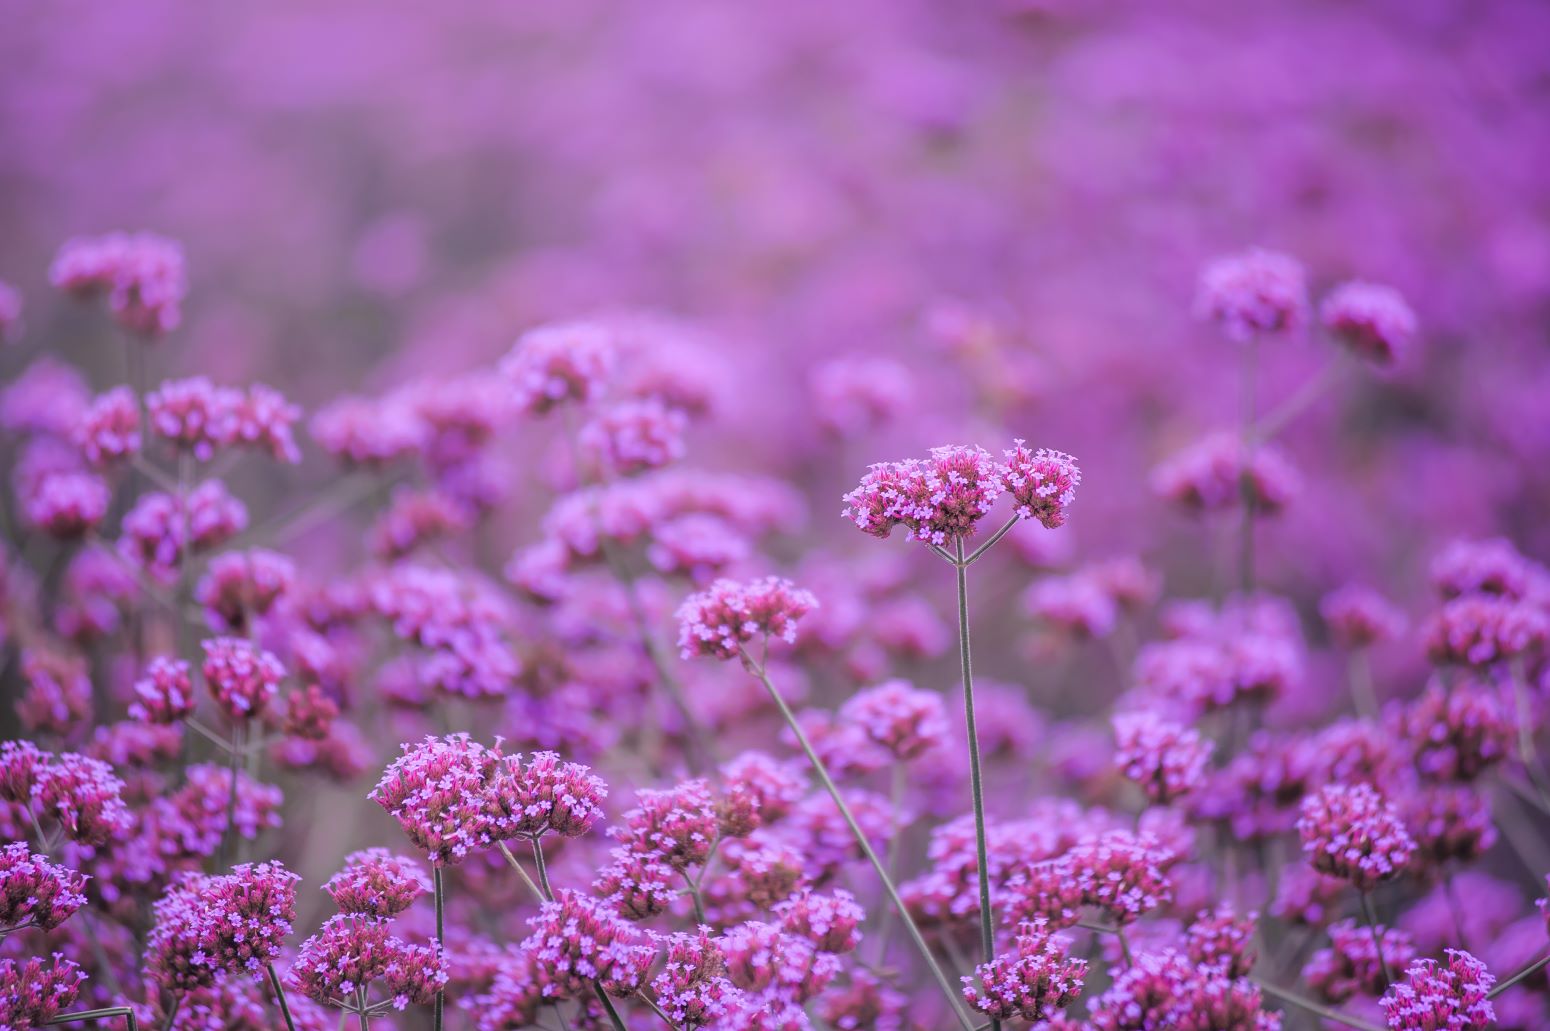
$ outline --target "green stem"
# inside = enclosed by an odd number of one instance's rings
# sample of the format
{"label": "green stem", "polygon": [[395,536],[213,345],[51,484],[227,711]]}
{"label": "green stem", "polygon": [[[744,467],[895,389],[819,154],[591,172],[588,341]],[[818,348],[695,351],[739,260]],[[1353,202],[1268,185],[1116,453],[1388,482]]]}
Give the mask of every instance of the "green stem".
{"label": "green stem", "polygon": [[956,542],[956,573],[958,612],[958,629],[966,727],[969,749],[972,800],[975,824],[980,917],[981,942],[984,962],[994,961],[994,916],[991,904],[990,877],[981,762],[974,706],[968,609],[967,572],[963,542],[960,537]]}
{"label": "green stem", "polygon": [[114,1017],[124,1017],[127,1031],[140,1031],[133,1009],[123,1006],[116,1006],[56,1015],[44,1023],[49,1026],[106,1019]]}
{"label": "green stem", "polygon": [[1550,952],[1547,952],[1509,977],[1495,985],[1487,994],[1488,999],[1494,998],[1550,964]]}
{"label": "green stem", "polygon": [[543,895],[546,900],[552,901],[555,896],[547,872],[547,866],[539,837],[535,835],[531,840],[539,884]]}
{"label": "green stem", "polygon": [[172,998],[172,1002],[166,1016],[162,1031],[171,1031],[177,1016],[182,1000],[182,994],[174,994]]}
{"label": "green stem", "polygon": [[1324,1019],[1337,1022],[1360,1031],[1383,1031],[1383,1029],[1366,1021],[1341,1013],[1298,994],[1256,979],[1256,982],[1264,992],[1282,1001],[1295,1006]]}
{"label": "green stem", "polygon": [[273,963],[269,962],[267,966],[267,971],[288,1031],[297,1031],[282,984]]}
{"label": "green stem", "polygon": [[793,733],[816,775],[835,804],[862,852],[882,881],[883,886],[914,944],[947,999],[954,1014],[965,1031],[973,1027],[973,1022],[962,1009],[959,994],[936,960],[883,865],[841,794],[826,766],[816,752],[792,710],[770,680],[765,668],[743,649],[741,655],[746,669],[759,679],[776,705],[788,727]]}
{"label": "green stem", "polygon": [[543,893],[539,887],[532,879],[511,852],[505,842],[497,842],[499,849],[538,902],[545,901]]}
{"label": "green stem", "polygon": [[[443,866],[438,863],[433,868],[433,882],[436,936],[438,953],[444,952],[445,879]],[[439,987],[434,998],[433,1019],[433,1031],[442,1031],[444,1019],[445,989]],[[364,1027],[365,1017],[363,1012],[362,1019]]]}
{"label": "green stem", "polygon": [[608,995],[597,982],[593,982],[593,989],[604,1008],[615,1031],[627,1031],[626,1027]]}
{"label": "green stem", "polygon": [[1394,979],[1383,947],[1383,943],[1376,912],[1369,892],[1363,891],[1359,893],[1364,917],[1369,927],[1376,953],[1380,963],[1385,983],[1385,988],[1393,983]]}

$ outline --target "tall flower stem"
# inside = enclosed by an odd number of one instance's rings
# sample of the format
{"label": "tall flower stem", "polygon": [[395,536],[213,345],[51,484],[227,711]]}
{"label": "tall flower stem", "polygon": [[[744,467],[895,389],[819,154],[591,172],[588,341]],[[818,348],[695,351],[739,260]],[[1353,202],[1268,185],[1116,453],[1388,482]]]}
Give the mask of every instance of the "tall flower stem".
{"label": "tall flower stem", "polygon": [[772,683],[762,662],[756,661],[745,648],[740,650],[744,665],[764,686],[807,758],[816,775],[835,804],[863,854],[879,877],[893,906],[897,911],[912,941],[933,975],[964,1031],[971,1031],[975,1024],[963,1010],[959,994],[935,958],[900,896],[883,863],[863,832],[825,765],[816,752],[792,710]]}
{"label": "tall flower stem", "polygon": [[1267,994],[1284,1002],[1297,1007],[1323,1019],[1341,1024],[1359,1031],[1383,1031],[1378,1026],[1363,1020],[1343,1014],[1298,994],[1275,986],[1264,981],[1255,980],[1257,985]]}
{"label": "tall flower stem", "polygon": [[46,1026],[53,1026],[81,1022],[92,1022],[123,1016],[127,1031],[139,1031],[139,1026],[133,1010],[129,1007],[119,1006],[102,1008],[58,1015],[45,1022]]}
{"label": "tall flower stem", "polygon": [[[903,801],[907,780],[905,763],[895,760],[891,768],[890,810],[893,822],[891,835],[886,852],[886,870],[889,881],[897,877],[898,856],[903,829]],[[893,909],[888,907],[883,909],[876,934],[877,941],[874,965],[880,965],[886,956]]]}
{"label": "tall flower stem", "polygon": [[1240,489],[1243,512],[1240,529],[1239,586],[1245,595],[1252,592],[1255,580],[1254,555],[1254,491],[1251,469],[1258,440],[1256,429],[1256,401],[1258,350],[1257,338],[1248,340],[1245,358],[1243,398],[1243,416],[1240,445],[1241,453]]}
{"label": "tall flower stem", "polygon": [[539,838],[535,835],[531,840],[532,847],[538,879],[545,900],[554,900],[554,893],[547,872],[547,865]]}
{"label": "tall flower stem", "polygon": [[1534,724],[1531,701],[1528,692],[1522,657],[1514,657],[1509,664],[1510,676],[1515,703],[1519,757],[1529,782],[1545,807],[1550,808],[1550,791],[1539,768],[1537,751],[1534,739]]}
{"label": "tall flower stem", "polygon": [[504,841],[497,843],[499,849],[510,865],[516,871],[523,882],[537,901],[542,902],[546,900],[542,891],[520,864]]}
{"label": "tall flower stem", "polygon": [[[956,541],[955,559],[958,611],[958,630],[965,717],[969,751],[972,800],[975,824],[980,915],[981,942],[984,962],[994,961],[994,915],[992,911],[981,761],[974,705],[969,623],[968,614],[967,565],[962,537]],[[1000,1023],[992,1020],[994,1027]]]}
{"label": "tall flower stem", "polygon": [[1382,938],[1379,931],[1379,925],[1375,909],[1369,892],[1363,891],[1359,893],[1364,918],[1369,927],[1377,956],[1384,976],[1385,985],[1391,985],[1394,981],[1393,975],[1383,948]]}
{"label": "tall flower stem", "polygon": [[[444,952],[444,922],[445,898],[444,869],[440,863],[433,866],[433,885],[436,935],[438,952]],[[445,988],[438,988],[434,999],[433,1018],[433,1031],[442,1031],[444,1019]],[[364,1026],[365,1017],[363,1011],[362,1020]]]}
{"label": "tall flower stem", "polygon": [[1380,713],[1369,654],[1366,648],[1358,648],[1351,653],[1349,660],[1349,673],[1353,698],[1358,715],[1366,719],[1376,719]]}
{"label": "tall flower stem", "polygon": [[1494,998],[1536,973],[1550,964],[1550,952],[1546,952],[1537,959],[1526,965],[1510,976],[1496,984],[1487,994],[1488,999]]}
{"label": "tall flower stem", "polygon": [[284,990],[274,964],[271,962],[266,965],[268,975],[272,986],[276,994],[278,1005],[280,1009],[288,1031],[296,1031],[295,1025]]}
{"label": "tall flower stem", "polygon": [[182,1002],[182,994],[174,994],[163,1025],[163,1031],[170,1031],[174,1024],[180,1007]]}
{"label": "tall flower stem", "polygon": [[226,818],[217,859],[218,870],[226,869],[230,847],[236,835],[235,819],[238,791],[238,775],[242,749],[241,743],[242,727],[234,724],[229,749],[229,770],[230,780],[226,813]]}

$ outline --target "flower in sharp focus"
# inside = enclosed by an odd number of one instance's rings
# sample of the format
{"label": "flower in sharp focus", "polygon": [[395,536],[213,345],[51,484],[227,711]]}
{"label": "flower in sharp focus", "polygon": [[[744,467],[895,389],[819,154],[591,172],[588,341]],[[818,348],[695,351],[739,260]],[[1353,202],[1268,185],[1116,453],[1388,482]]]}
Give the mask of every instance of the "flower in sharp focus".
{"label": "flower in sharp focus", "polygon": [[1383,800],[1371,786],[1364,784],[1351,785],[1328,785],[1303,800],[1296,826],[1307,858],[1317,872],[1346,880],[1360,891],[1367,892],[1381,882],[1397,876],[1407,868],[1417,848],[1395,808]]}
{"label": "flower in sharp focus", "polygon": [[346,858],[344,867],[324,884],[323,888],[342,913],[362,915],[378,919],[390,918],[408,909],[420,896],[429,892],[431,887],[429,877],[416,861],[381,848],[373,848],[352,853]]}
{"label": "flower in sharp focus", "polygon": [[1067,508],[1072,504],[1081,481],[1081,472],[1074,457],[1061,452],[1043,448],[1030,452],[1018,438],[1013,449],[1004,453],[1005,463],[1002,472],[1003,486],[1014,502],[1017,514],[1026,519],[1036,520],[1050,530],[1065,524]]}
{"label": "flower in sharp focus", "polygon": [[0,933],[24,927],[36,927],[46,931],[55,928],[86,904],[85,890],[87,877],[79,871],[55,864],[42,855],[33,855],[26,842],[14,842],[0,849]]}
{"label": "flower in sharp focus", "polygon": [[977,966],[973,977],[963,976],[964,997],[974,1009],[996,1020],[1022,1020],[1037,1022],[1046,1019],[1075,1000],[1082,992],[1087,969],[1086,961],[1069,957],[1067,944],[1061,937],[1051,934],[1043,921],[1023,924],[1017,931],[1014,951],[1004,953],[992,961]]}
{"label": "flower in sharp focus", "polygon": [[412,945],[391,934],[385,922],[355,914],[340,914],[329,918],[318,932],[304,941],[288,976],[291,985],[310,998],[327,1005],[335,1005],[339,999],[354,1000],[358,993],[367,994],[379,981],[394,1009],[402,1010],[408,1005],[428,1005],[448,981],[447,956],[434,940],[428,945]]}
{"label": "flower in sharp focus", "polygon": [[1406,970],[1404,981],[1391,986],[1379,1002],[1390,1031],[1484,1031],[1495,1024],[1495,1012],[1488,995],[1496,980],[1483,963],[1465,951],[1448,949],[1446,964],[1430,959],[1419,959]]}
{"label": "flower in sharp focus", "polygon": [[564,761],[554,752],[532,753],[525,766],[520,755],[503,756],[489,787],[490,798],[503,815],[499,821],[499,833],[505,837],[537,837],[546,833],[555,833],[567,838],[585,835],[603,814],[601,803],[607,796],[607,785],[585,765]]}
{"label": "flower in sharp focus", "polygon": [[55,952],[47,961],[36,956],[23,961],[7,958],[0,959],[0,1027],[20,1031],[51,1024],[54,1018],[73,1004],[86,980],[86,975],[76,963]]}
{"label": "flower in sharp focus", "polygon": [[494,844],[495,818],[488,794],[490,784],[497,772],[499,754],[471,740],[465,733],[442,738],[428,737],[417,745],[404,745],[404,754],[389,765],[369,797],[394,817],[415,845],[426,852],[430,861],[438,865],[460,862],[473,850]]}

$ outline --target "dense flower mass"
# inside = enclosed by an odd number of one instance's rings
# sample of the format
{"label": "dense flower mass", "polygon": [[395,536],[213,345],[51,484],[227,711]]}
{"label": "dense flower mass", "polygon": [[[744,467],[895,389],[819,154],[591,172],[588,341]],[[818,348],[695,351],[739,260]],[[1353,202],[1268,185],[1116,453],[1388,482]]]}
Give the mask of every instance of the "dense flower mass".
{"label": "dense flower mass", "polygon": [[261,5],[30,5],[25,25],[0,37],[0,491],[0,1028],[133,1025],[150,1031],[642,1029],[725,1031],[1272,1031],[1550,1028],[1550,522],[1550,350],[1548,6],[1538,0],[1407,3],[968,3],[371,4],[275,0]]}
{"label": "dense flower mass", "polygon": [[1360,890],[1369,891],[1380,882],[1403,874],[1417,847],[1396,811],[1367,784],[1348,786],[1335,784],[1326,786],[1303,801],[1296,827],[1305,853],[1313,867],[1321,873],[1346,880]]}
{"label": "dense flower mass", "polygon": [[742,651],[743,646],[756,641],[766,642],[773,637],[793,644],[798,622],[818,605],[817,599],[809,592],[780,577],[767,577],[747,584],[726,580],[717,580],[706,591],[689,597],[678,610],[680,651],[684,658],[700,655],[724,659],[736,658]]}
{"label": "dense flower mass", "polygon": [[1046,930],[1043,921],[1021,927],[1016,937],[1014,952],[978,967],[973,978],[964,977],[965,997],[974,1009],[994,1019],[1039,1022],[1055,1015],[1081,993],[1087,968],[1086,961],[1069,958],[1066,944]]}

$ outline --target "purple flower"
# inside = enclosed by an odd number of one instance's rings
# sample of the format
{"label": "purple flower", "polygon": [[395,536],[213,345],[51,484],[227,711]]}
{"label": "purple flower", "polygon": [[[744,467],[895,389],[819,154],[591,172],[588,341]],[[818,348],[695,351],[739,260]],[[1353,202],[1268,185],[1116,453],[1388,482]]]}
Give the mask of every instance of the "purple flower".
{"label": "purple flower", "polygon": [[1164,719],[1145,711],[1114,716],[1114,725],[1117,748],[1115,762],[1127,778],[1142,788],[1149,802],[1155,805],[1166,805],[1196,790],[1202,782],[1211,753],[1211,746],[1202,739],[1198,731]]}
{"label": "purple flower", "polygon": [[181,320],[181,304],[187,292],[183,250],[177,242],[149,233],[118,233],[69,240],[62,246],[50,269],[50,282],[56,287],[82,297],[105,294],[114,319],[125,329],[151,339],[176,329]]}
{"label": "purple flower", "polygon": [[616,364],[616,347],[612,331],[600,323],[574,322],[538,327],[522,335],[500,364],[500,372],[512,385],[516,407],[536,415],[542,415],[567,402],[588,402],[599,397]]}
{"label": "purple flower", "polygon": [[977,966],[973,977],[963,977],[964,997],[974,1009],[996,1020],[1042,1021],[1073,1002],[1083,991],[1088,964],[1083,960],[1070,958],[1066,941],[1048,932],[1043,921],[1022,924],[1016,935],[1014,951],[1001,954],[995,960]]}
{"label": "purple flower", "polygon": [[1261,335],[1280,334],[1301,327],[1306,320],[1309,304],[1304,268],[1295,258],[1257,247],[1244,252],[1214,259],[1201,272],[1194,303],[1196,317],[1216,323],[1228,339],[1243,342]]}
{"label": "purple flower", "polygon": [[231,721],[240,723],[259,717],[276,696],[285,671],[278,658],[246,639],[227,637],[218,637],[201,642],[205,657],[200,668],[208,691]]}
{"label": "purple flower", "polygon": [[630,476],[669,464],[682,458],[686,450],[684,439],[688,419],[684,413],[653,398],[619,402],[598,412],[579,432],[578,443],[583,454],[601,470],[614,476]]}
{"label": "purple flower", "polygon": [[1247,455],[1240,439],[1233,435],[1221,433],[1209,436],[1158,465],[1152,474],[1151,485],[1156,494],[1194,515],[1233,509],[1241,505],[1247,493],[1256,514],[1269,517],[1280,513],[1300,490],[1300,478],[1282,452],[1272,444],[1260,444]]}
{"label": "purple flower", "polygon": [[135,394],[127,386],[117,386],[98,396],[85,411],[75,426],[74,439],[86,461],[94,466],[104,466],[137,455],[142,447],[139,406]]}
{"label": "purple flower", "polygon": [[944,745],[948,733],[944,705],[940,695],[914,688],[907,680],[892,680],[857,693],[845,703],[840,714],[844,721],[861,729],[868,739],[887,750],[898,761],[909,761]]}
{"label": "purple flower", "polygon": [[1346,880],[1360,891],[1369,892],[1379,883],[1397,876],[1407,868],[1417,848],[1394,807],[1388,804],[1368,784],[1349,785],[1331,784],[1304,798],[1296,825],[1304,851],[1315,871]]}
{"label": "purple flower", "polygon": [[1346,649],[1359,649],[1394,640],[1404,631],[1406,622],[1403,612],[1375,591],[1356,585],[1348,585],[1326,595],[1319,603],[1319,611],[1336,643]]}
{"label": "purple flower", "polygon": [[0,849],[0,934],[31,926],[48,931],[58,926],[86,904],[85,890],[87,877],[79,871],[55,864],[42,855],[33,855],[26,842],[14,842]]}
{"label": "purple flower", "polygon": [[1329,927],[1330,946],[1314,953],[1303,969],[1303,979],[1323,1001],[1339,1005],[1359,993],[1375,996],[1382,995],[1386,988],[1385,970],[1405,969],[1415,957],[1416,951],[1409,935],[1400,930],[1380,927],[1378,933],[1383,949],[1382,962],[1378,954],[1371,929],[1352,920],[1344,920]]}
{"label": "purple flower", "polygon": [[1404,982],[1392,985],[1379,1002],[1390,1031],[1485,1031],[1495,1023],[1495,1012],[1487,996],[1496,979],[1481,962],[1465,951],[1448,949],[1446,965],[1430,959],[1418,960],[1407,969]]}
{"label": "purple flower", "polygon": [[1416,316],[1401,294],[1391,287],[1360,281],[1349,281],[1334,288],[1325,298],[1320,307],[1320,320],[1335,339],[1360,358],[1380,367],[1391,366],[1407,352],[1417,332]]}
{"label": "purple flower", "polygon": [[353,1003],[358,993],[364,997],[379,982],[396,1010],[403,1010],[409,1005],[429,1005],[449,981],[446,955],[438,943],[414,946],[391,934],[385,922],[355,914],[339,914],[329,918],[319,931],[304,941],[289,974],[289,983],[309,998],[326,1005],[337,1005],[341,999]]}
{"label": "purple flower", "polygon": [[462,862],[472,850],[494,845],[496,826],[488,795],[490,783],[498,772],[499,754],[471,740],[465,733],[441,738],[428,737],[415,746],[404,745],[404,754],[390,764],[369,797],[394,817],[415,845],[424,850],[433,865]]}
{"label": "purple flower", "polygon": [[1022,439],[1016,439],[1013,449],[1005,452],[1005,465],[1002,472],[1004,490],[1012,497],[1018,515],[1026,519],[1039,521],[1046,528],[1053,529],[1063,525],[1066,519],[1066,510],[1074,501],[1077,487],[1081,484],[1081,472],[1073,457],[1058,451],[1043,448],[1030,452]]}
{"label": "purple flower", "polygon": [[379,847],[352,853],[346,857],[345,866],[322,886],[342,913],[363,915],[380,919],[390,918],[408,909],[416,899],[430,890],[430,879],[418,863]]}
{"label": "purple flower", "polygon": [[63,1011],[73,1005],[87,977],[76,963],[55,952],[48,961],[36,956],[22,962],[9,958],[0,958],[0,1027],[22,1031],[47,1025]]}
{"label": "purple flower", "polygon": [[781,577],[766,577],[746,584],[724,579],[715,581],[707,590],[686,599],[676,612],[680,627],[679,644],[682,657],[707,656],[726,660],[737,657],[745,644],[756,640],[781,639],[789,644],[795,642],[797,622],[818,605],[816,597]]}

